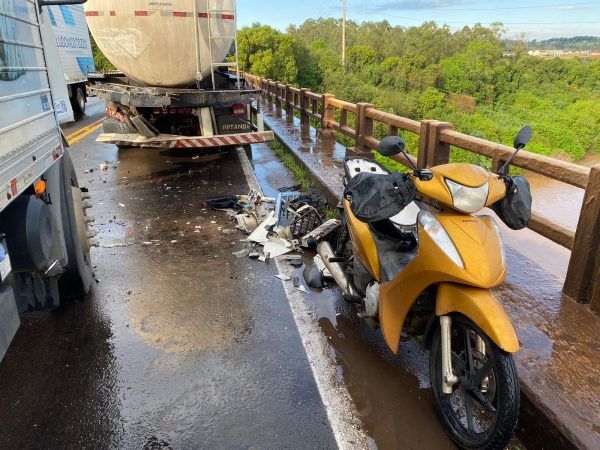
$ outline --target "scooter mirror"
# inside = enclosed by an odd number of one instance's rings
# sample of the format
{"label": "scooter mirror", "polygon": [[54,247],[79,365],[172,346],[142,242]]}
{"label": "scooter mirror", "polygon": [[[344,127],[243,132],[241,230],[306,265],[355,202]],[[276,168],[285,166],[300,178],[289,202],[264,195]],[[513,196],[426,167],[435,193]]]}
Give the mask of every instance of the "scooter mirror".
{"label": "scooter mirror", "polygon": [[405,152],[405,142],[401,137],[397,136],[390,136],[383,139],[380,143],[378,149],[379,153],[386,157],[390,157]]}
{"label": "scooter mirror", "polygon": [[514,148],[519,149],[524,148],[531,139],[533,133],[532,129],[530,125],[525,125],[519,132],[515,138],[514,143]]}

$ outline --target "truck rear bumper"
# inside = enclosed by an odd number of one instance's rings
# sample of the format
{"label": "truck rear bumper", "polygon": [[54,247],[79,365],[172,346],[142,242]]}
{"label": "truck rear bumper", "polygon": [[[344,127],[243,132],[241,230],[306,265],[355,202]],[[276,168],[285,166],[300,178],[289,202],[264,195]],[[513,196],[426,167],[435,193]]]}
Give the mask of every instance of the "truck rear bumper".
{"label": "truck rear bumper", "polygon": [[274,140],[274,133],[271,131],[263,131],[261,132],[255,132],[238,134],[220,135],[208,137],[198,136],[189,137],[187,136],[163,135],[152,138],[146,138],[138,134],[125,134],[103,133],[97,138],[97,142],[112,144],[122,146],[160,148],[210,148],[243,145],[249,145],[264,142],[269,142]]}

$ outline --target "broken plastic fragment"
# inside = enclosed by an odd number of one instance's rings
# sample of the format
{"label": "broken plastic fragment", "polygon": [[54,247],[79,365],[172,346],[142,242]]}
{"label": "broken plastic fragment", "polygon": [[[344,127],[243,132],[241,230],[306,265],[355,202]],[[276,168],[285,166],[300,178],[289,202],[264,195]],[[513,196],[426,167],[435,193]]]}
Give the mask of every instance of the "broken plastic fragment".
{"label": "broken plastic fragment", "polygon": [[249,250],[247,249],[243,249],[237,252],[233,252],[232,254],[237,257],[240,258],[245,257],[249,255]]}
{"label": "broken plastic fragment", "polygon": [[341,222],[336,219],[330,219],[319,226],[313,230],[309,232],[302,237],[300,241],[303,247],[312,248],[322,239],[340,226]]}
{"label": "broken plastic fragment", "polygon": [[267,228],[273,225],[277,222],[274,216],[274,212],[272,210],[265,220],[248,236],[247,240],[253,242],[257,243],[262,244],[269,241],[268,236],[268,232]]}

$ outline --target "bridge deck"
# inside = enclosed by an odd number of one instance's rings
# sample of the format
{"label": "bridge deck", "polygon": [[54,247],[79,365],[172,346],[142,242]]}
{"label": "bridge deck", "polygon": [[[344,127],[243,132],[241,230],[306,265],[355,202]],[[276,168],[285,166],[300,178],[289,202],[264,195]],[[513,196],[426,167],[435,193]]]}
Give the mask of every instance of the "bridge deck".
{"label": "bridge deck", "polygon": [[[526,445],[541,448],[600,448],[600,341],[600,320],[586,307],[561,295],[562,280],[538,264],[544,259],[568,258],[568,254],[557,249],[551,242],[539,236],[528,253],[522,249],[523,239],[514,236],[506,229],[505,236],[508,246],[507,251],[509,274],[505,285],[495,290],[495,294],[502,300],[514,323],[522,348],[516,357],[523,396],[523,403],[520,425],[521,437]],[[286,121],[284,111],[281,117],[265,102],[261,108],[265,116],[265,122],[307,171],[308,175],[332,205],[336,204],[342,193],[342,163],[347,151],[345,147],[330,140],[318,140],[316,129],[310,128],[310,138],[302,138],[298,120]]]}

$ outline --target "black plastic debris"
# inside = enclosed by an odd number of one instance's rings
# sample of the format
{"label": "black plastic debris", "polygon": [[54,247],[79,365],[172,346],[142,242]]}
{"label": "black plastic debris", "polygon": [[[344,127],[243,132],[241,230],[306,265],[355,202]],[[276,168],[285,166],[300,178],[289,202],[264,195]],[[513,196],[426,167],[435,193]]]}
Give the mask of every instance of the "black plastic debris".
{"label": "black plastic debris", "polygon": [[207,207],[213,209],[241,209],[238,205],[238,200],[236,196],[228,196],[224,197],[220,197],[212,198],[207,200]]}

